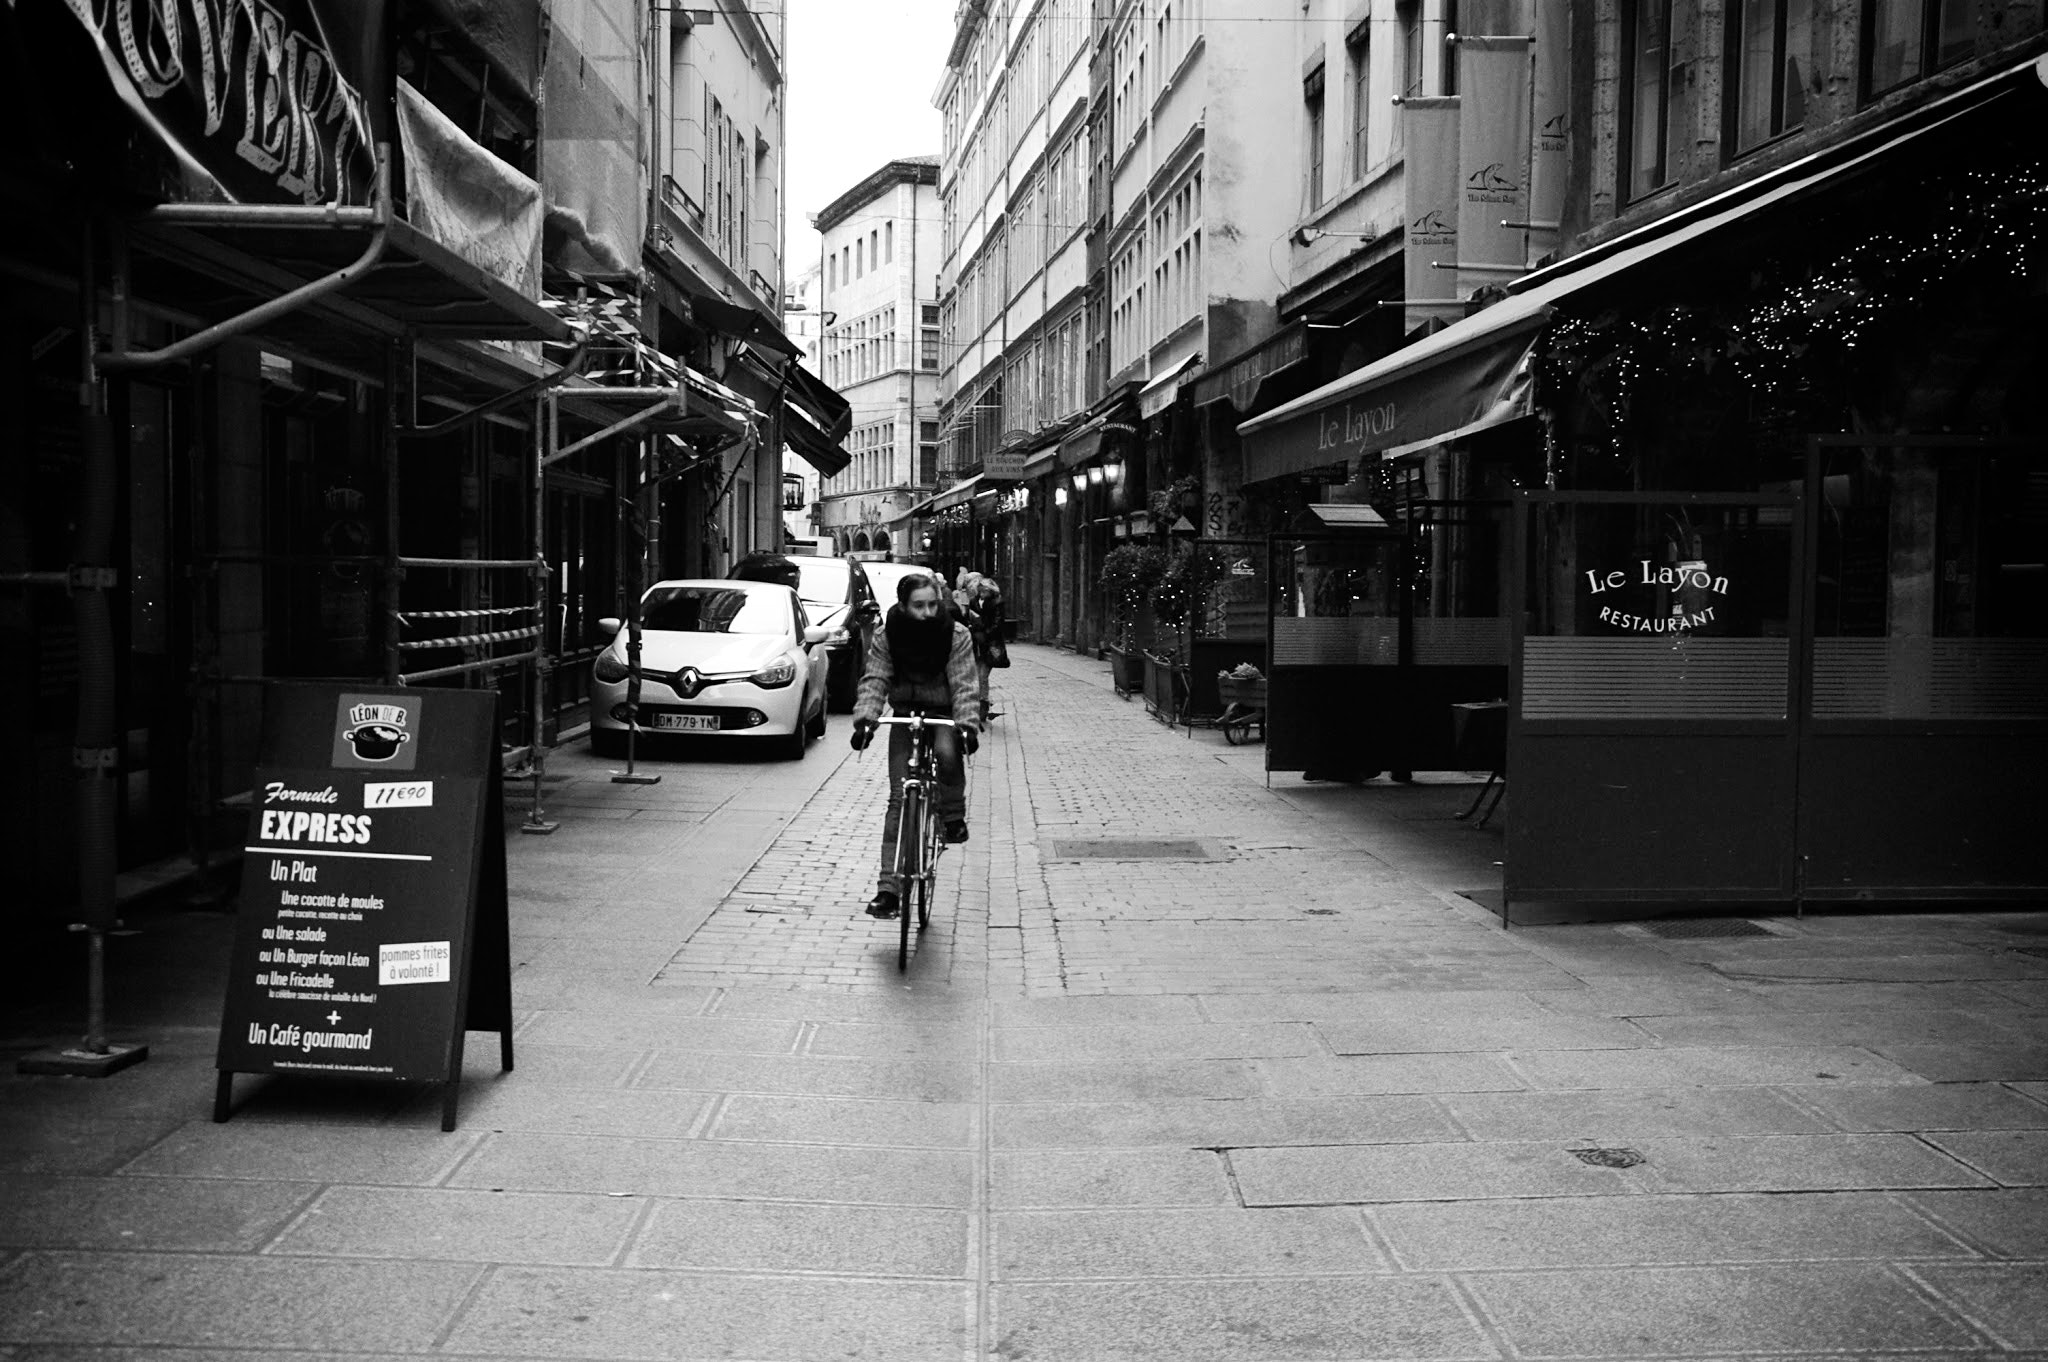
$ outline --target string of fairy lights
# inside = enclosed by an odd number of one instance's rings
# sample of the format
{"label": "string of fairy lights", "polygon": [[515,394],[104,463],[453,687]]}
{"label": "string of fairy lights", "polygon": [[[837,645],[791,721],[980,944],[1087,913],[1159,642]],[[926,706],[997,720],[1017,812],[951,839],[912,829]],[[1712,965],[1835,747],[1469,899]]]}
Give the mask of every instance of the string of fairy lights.
{"label": "string of fairy lights", "polygon": [[1679,301],[1645,313],[1557,317],[1541,369],[1544,388],[1557,399],[1574,393],[1582,418],[1573,438],[1581,451],[1625,461],[1640,402],[1654,402],[1678,383],[1709,377],[1722,365],[1757,401],[1754,426],[1788,425],[1802,405],[1884,380],[1886,346],[1910,339],[1938,300],[1971,289],[2013,298],[2032,297],[2048,268],[2048,161],[2032,160],[1999,167],[1936,172],[1912,194],[1895,195],[1889,202],[1925,206],[1921,223],[1876,228],[1829,257],[1806,265],[1793,256],[1765,259],[1751,267],[1754,286],[1731,302]]}

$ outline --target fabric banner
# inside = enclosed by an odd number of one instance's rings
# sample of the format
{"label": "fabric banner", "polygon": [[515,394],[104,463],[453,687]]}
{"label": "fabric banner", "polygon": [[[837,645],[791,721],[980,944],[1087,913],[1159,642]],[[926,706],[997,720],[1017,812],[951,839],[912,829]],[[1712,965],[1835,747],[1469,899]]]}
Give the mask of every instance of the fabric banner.
{"label": "fabric banner", "polygon": [[397,82],[397,108],[405,175],[407,220],[460,257],[537,301],[540,290],[540,253],[543,210],[539,185],[472,140],[403,79]]}
{"label": "fabric banner", "polygon": [[1456,295],[1454,266],[1458,257],[1460,102],[1459,97],[1410,97],[1400,104],[1405,151],[1404,282],[1404,333],[1411,333],[1433,319],[1451,321],[1463,315],[1463,306]]}
{"label": "fabric banner", "polygon": [[1464,299],[1481,286],[1502,284],[1526,271],[1526,227],[1503,227],[1503,222],[1525,223],[1528,219],[1528,180],[1531,144],[1530,132],[1531,38],[1524,36],[1460,37],[1457,47],[1462,105],[1459,130],[1458,266],[1457,295]]}
{"label": "fabric banner", "polygon": [[1569,52],[1567,44],[1568,17],[1559,6],[1543,6],[1543,26],[1535,38],[1532,113],[1533,128],[1528,208],[1531,227],[1526,255],[1531,266],[1558,246],[1567,170],[1566,153],[1569,101]]}
{"label": "fabric banner", "polygon": [[633,275],[640,273],[647,204],[641,173],[644,97],[638,37],[645,13],[635,0],[551,0],[542,115],[541,179],[549,207],[547,253],[550,264],[582,273]]}
{"label": "fabric banner", "polygon": [[264,5],[183,0],[67,0],[68,7],[92,37],[115,93],[186,169],[232,202],[369,205],[374,197],[376,135],[371,99],[389,98],[383,60],[386,5],[368,0],[267,0]]}

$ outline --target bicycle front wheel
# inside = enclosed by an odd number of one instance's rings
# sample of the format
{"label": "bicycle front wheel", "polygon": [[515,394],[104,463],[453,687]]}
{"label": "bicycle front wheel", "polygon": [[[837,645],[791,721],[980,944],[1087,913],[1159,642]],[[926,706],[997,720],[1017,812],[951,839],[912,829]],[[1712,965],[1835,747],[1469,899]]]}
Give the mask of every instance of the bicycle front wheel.
{"label": "bicycle front wheel", "polygon": [[926,795],[921,786],[905,783],[898,822],[896,868],[900,883],[899,930],[899,971],[907,971],[910,945],[912,910],[911,898],[922,883],[925,825],[928,820]]}

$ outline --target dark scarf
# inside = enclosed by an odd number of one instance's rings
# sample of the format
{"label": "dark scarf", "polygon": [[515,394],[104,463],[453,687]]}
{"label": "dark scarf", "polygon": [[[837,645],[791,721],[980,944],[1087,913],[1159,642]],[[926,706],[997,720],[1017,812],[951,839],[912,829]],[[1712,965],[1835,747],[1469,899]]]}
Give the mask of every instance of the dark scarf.
{"label": "dark scarf", "polygon": [[944,676],[951,651],[953,622],[944,610],[925,620],[917,620],[900,605],[890,607],[885,622],[885,629],[898,678],[906,680],[933,680]]}

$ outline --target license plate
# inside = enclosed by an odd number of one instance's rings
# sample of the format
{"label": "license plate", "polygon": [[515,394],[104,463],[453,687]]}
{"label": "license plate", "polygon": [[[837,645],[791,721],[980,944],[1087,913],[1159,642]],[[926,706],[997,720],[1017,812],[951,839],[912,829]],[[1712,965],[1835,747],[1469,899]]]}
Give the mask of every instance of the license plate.
{"label": "license plate", "polygon": [[720,730],[720,719],[715,715],[675,714],[657,714],[653,716],[652,728],[659,731],[714,732]]}

